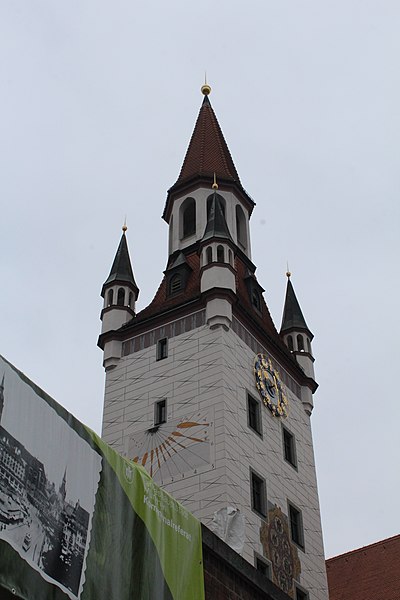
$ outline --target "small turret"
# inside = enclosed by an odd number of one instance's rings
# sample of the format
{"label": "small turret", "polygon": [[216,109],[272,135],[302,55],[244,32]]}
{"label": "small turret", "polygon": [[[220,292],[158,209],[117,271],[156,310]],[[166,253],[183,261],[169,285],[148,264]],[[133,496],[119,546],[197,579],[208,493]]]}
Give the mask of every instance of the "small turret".
{"label": "small turret", "polygon": [[[228,228],[225,218],[223,200],[217,193],[218,186],[214,175],[213,193],[211,199],[205,231],[200,243],[201,271],[201,293],[209,292],[216,288],[234,293],[236,292],[236,284],[234,266],[234,255],[235,245]],[[232,305],[228,298],[223,295],[219,294],[218,298],[211,298],[207,301],[206,320],[210,327],[222,326],[226,328],[230,327],[232,320]]]}
{"label": "small turret", "polygon": [[[135,316],[135,305],[139,295],[139,289],[135,281],[128,250],[126,235],[127,228],[125,224],[122,229],[123,233],[112,265],[110,273],[102,288],[101,295],[104,299],[104,303],[100,318],[102,322],[102,335],[120,329],[124,324]],[[104,365],[106,369],[115,366],[116,362],[120,357],[120,342],[112,340],[105,342],[104,349]]]}
{"label": "small turret", "polygon": [[[303,315],[292,284],[290,278],[291,274],[288,270],[286,274],[288,279],[280,334],[285,344],[293,355],[307,376],[315,381],[314,364],[314,358],[312,354],[311,342],[314,336],[308,326]],[[303,403],[308,414],[311,414],[313,406],[312,395],[310,390],[303,390]]]}

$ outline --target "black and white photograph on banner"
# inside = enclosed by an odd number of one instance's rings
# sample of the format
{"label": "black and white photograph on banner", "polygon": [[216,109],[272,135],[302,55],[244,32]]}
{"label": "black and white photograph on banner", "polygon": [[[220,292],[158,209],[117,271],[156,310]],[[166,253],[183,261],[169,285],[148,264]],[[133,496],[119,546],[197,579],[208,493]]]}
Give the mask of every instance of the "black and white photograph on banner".
{"label": "black and white photograph on banner", "polygon": [[21,556],[47,580],[56,584],[73,599],[78,598],[83,587],[86,555],[89,548],[91,525],[101,468],[101,457],[57,413],[48,403],[5,362],[0,357],[0,538],[9,543]]}

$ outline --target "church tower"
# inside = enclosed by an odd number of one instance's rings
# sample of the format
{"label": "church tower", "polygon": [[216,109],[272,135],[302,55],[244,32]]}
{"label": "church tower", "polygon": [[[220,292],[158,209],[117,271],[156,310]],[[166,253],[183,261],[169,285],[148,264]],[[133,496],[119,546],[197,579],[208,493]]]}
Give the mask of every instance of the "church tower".
{"label": "church tower", "polygon": [[[102,312],[103,328],[98,344],[103,351],[106,380],[102,438],[125,456],[144,466],[156,481],[195,514],[206,526],[213,527],[213,513],[232,507],[241,513],[245,521],[243,557],[261,570],[295,600],[327,600],[328,596],[310,418],[316,386],[311,349],[312,335],[305,322],[289,278],[281,333],[275,328],[252,262],[249,223],[255,204],[242,185],[209,98],[210,87],[202,87],[204,98],[178,179],[168,191],[163,217],[169,227],[169,253],[163,279],[151,303],[137,314],[126,299],[130,292],[136,301],[138,292],[126,248],[117,250],[125,256],[123,273],[114,267],[101,292],[106,301]],[[117,295],[120,284],[126,293],[121,315],[106,315],[116,310],[114,300],[108,305],[107,294],[111,288]]]}

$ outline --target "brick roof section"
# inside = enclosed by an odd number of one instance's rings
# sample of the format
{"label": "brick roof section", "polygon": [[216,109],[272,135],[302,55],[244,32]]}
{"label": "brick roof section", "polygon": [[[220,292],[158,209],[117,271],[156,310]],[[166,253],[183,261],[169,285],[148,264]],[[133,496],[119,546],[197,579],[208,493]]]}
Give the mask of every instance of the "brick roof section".
{"label": "brick roof section", "polygon": [[227,145],[213,109],[207,95],[205,96],[201,107],[189,145],[178,179],[175,185],[196,176],[206,176],[212,179],[215,172],[218,179],[230,180],[240,183],[240,180]]}
{"label": "brick roof section", "polygon": [[329,592],[329,600],[369,600],[373,599],[386,600],[400,600],[400,534],[373,544],[327,560],[326,562]]}

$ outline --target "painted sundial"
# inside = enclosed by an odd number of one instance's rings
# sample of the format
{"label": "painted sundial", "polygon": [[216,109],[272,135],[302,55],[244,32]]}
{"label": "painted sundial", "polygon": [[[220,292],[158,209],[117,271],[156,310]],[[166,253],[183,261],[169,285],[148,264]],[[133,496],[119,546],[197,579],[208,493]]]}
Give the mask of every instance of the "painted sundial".
{"label": "painted sundial", "polygon": [[254,362],[254,369],[255,383],[263,402],[273,415],[279,417],[286,417],[288,412],[288,400],[285,391],[285,387],[281,380],[278,371],[273,367],[270,357],[260,353],[256,355]]}
{"label": "painted sundial", "polygon": [[127,456],[136,463],[143,465],[157,483],[164,483],[176,480],[187,475],[195,474],[213,467],[213,452],[214,448],[213,431],[213,422],[210,415],[198,412],[181,418],[174,419],[144,431],[132,433],[127,440],[126,451]]}

